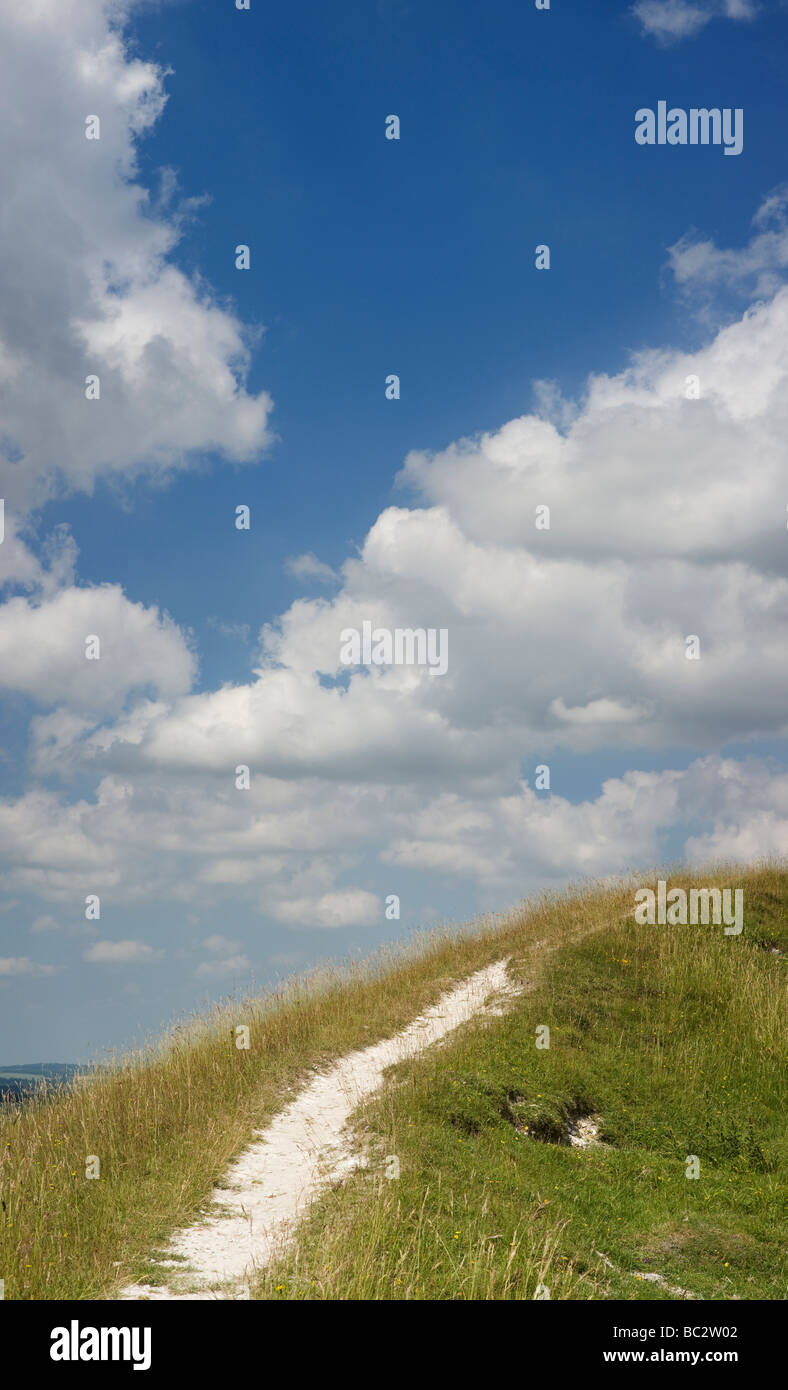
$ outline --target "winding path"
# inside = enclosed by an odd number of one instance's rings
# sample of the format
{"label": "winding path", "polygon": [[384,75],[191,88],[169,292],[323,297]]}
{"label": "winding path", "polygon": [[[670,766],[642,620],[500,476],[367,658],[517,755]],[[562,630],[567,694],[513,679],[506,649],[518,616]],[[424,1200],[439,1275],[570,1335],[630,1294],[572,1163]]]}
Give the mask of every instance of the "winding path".
{"label": "winding path", "polygon": [[204,1220],[174,1234],[167,1251],[178,1259],[159,1261],[169,1272],[172,1286],[131,1285],[120,1291],[120,1299],[230,1299],[249,1296],[243,1283],[281,1248],[312,1201],[328,1186],[358,1166],[359,1160],[347,1124],[354,1110],[380,1088],[386,1068],[418,1054],[476,1015],[502,1012],[501,997],[517,993],[507,975],[505,959],[473,974],[393,1037],[347,1055],[316,1076],[254,1141],[228,1170],[228,1186],[213,1191],[214,1210]]}

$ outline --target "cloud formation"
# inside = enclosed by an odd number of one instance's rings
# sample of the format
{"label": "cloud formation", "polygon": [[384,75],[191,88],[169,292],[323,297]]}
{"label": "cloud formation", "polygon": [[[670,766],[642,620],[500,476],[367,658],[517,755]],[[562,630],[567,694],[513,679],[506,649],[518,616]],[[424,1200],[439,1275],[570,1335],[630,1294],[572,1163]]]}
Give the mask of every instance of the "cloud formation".
{"label": "cloud formation", "polygon": [[774,188],[764,200],[752,220],[753,234],[748,243],[742,248],[719,248],[711,239],[687,232],[669,251],[669,265],[676,283],[687,298],[701,306],[707,319],[721,303],[747,303],[772,298],[783,284],[788,266],[788,183]]}
{"label": "cloud formation", "polygon": [[[246,392],[250,336],[235,314],[169,260],[189,210],[166,177],[157,202],[137,183],[136,144],[163,109],[165,74],[129,56],[117,26],[125,7],[81,0],[40,0],[4,11],[0,112],[19,115],[19,141],[1,158],[10,294],[0,340],[0,398],[7,536],[0,557],[10,596],[0,612],[0,686],[30,702],[30,785],[0,802],[5,888],[72,912],[89,891],[120,907],[154,900],[187,909],[237,907],[291,929],[362,929],[382,920],[382,886],[401,870],[474,887],[485,906],[515,898],[529,885],[658,861],[678,837],[687,855],[788,853],[788,780],[765,761],[720,757],[725,743],[786,736],[785,440],[788,436],[788,301],[784,190],[769,195],[745,249],[723,249],[692,235],[670,249],[670,267],[681,290],[706,295],[730,288],[752,301],[696,350],[641,351],[621,373],[592,375],[580,400],[565,403],[543,382],[533,409],[494,431],[407,455],[400,477],[402,504],[385,508],[338,575],[309,553],[290,560],[290,575],[320,589],[259,630],[249,679],[201,691],[192,635],[115,585],[80,585],[74,544],[63,530],[37,548],[32,509],[49,496],[91,489],[99,477],[166,476],[208,451],[242,462],[259,458],[269,439],[269,397]],[[446,627],[450,636],[448,674],[434,679],[415,666],[342,668],[340,633],[368,621],[385,628]],[[555,754],[605,753],[628,751],[632,768],[573,803],[559,784],[540,792],[533,774]],[[744,20],[750,6],[641,2],[635,9],[649,33],[681,38],[719,12]],[[251,969],[241,942],[215,933],[205,939],[196,976],[215,979]],[[163,951],[136,937],[85,946],[86,964],[155,964]],[[690,765],[643,772],[638,757],[685,748]],[[0,974],[52,972],[24,957],[7,957]],[[84,379],[100,362],[101,400],[85,400]],[[100,114],[101,142],[85,141],[84,119]],[[101,660],[86,660],[87,636],[100,637]],[[43,161],[41,186],[25,176],[31,159]],[[699,637],[701,660],[687,661],[687,636]],[[36,148],[42,125],[57,133],[50,147]],[[237,767],[250,768],[250,788],[236,786]],[[58,919],[37,911],[36,935]]]}
{"label": "cloud formation", "polygon": [[632,7],[632,12],[639,21],[644,33],[667,45],[698,35],[713,19],[724,18],[741,21],[753,20],[758,12],[758,6],[754,0],[638,0]]}
{"label": "cloud formation", "polygon": [[90,963],[121,965],[149,963],[162,957],[163,952],[154,950],[151,946],[144,942],[132,940],[112,941],[106,940],[94,943],[83,952],[83,960]]}
{"label": "cloud formation", "polygon": [[0,978],[7,978],[26,975],[40,977],[47,977],[57,973],[58,967],[33,961],[27,957],[0,957]]}
{"label": "cloud formation", "polygon": [[[618,376],[594,376],[560,429],[540,412],[524,416],[489,434],[407,457],[401,479],[418,500],[380,513],[358,554],[346,560],[335,596],[300,599],[259,634],[257,667],[248,682],[195,693],[193,656],[185,635],[154,610],[133,604],[111,585],[85,590],[68,585],[38,603],[12,598],[0,620],[15,684],[40,705],[31,728],[31,764],[39,775],[94,778],[96,795],[76,801],[35,787],[0,812],[15,869],[8,874],[9,890],[34,889],[52,903],[100,889],[126,904],[155,893],[186,904],[230,893],[273,921],[295,927],[363,926],[381,918],[380,865],[462,878],[488,897],[516,893],[520,884],[658,859],[677,826],[686,825],[686,852],[784,851],[788,844],[782,777],[716,755],[722,743],[786,735],[785,439],[788,435],[788,289],[779,288],[693,352],[642,353]],[[340,633],[367,620],[383,626],[445,626],[450,632],[450,671],[438,680],[416,667],[341,668]],[[530,784],[534,769],[562,751],[602,753],[629,748],[634,770],[606,782],[599,796],[574,806],[555,784],[547,797]],[[639,751],[682,747],[697,755],[686,771],[638,772]],[[115,634],[95,674],[80,647],[87,627]],[[197,969],[205,975],[245,968],[235,944]],[[251,788],[236,789],[237,766],[250,767]],[[700,639],[701,660],[685,657],[690,634]],[[535,524],[543,506],[550,507],[550,530]],[[17,658],[26,634],[35,637],[29,654]]]}
{"label": "cloud formation", "polygon": [[[245,383],[252,337],[231,308],[218,303],[205,283],[188,277],[169,260],[194,205],[178,200],[173,175],[165,175],[157,200],[138,181],[137,143],[154,126],[166,102],[165,71],[128,53],[120,26],[130,6],[108,0],[33,0],[4,7],[0,21],[0,119],[9,136],[0,154],[1,216],[5,287],[0,342],[0,471],[7,512],[23,513],[50,496],[91,489],[100,477],[167,476],[210,451],[242,463],[259,459],[269,440],[270,397],[264,392],[248,394]],[[100,376],[100,399],[86,399],[86,377]],[[99,116],[99,139],[86,139],[86,118]]]}

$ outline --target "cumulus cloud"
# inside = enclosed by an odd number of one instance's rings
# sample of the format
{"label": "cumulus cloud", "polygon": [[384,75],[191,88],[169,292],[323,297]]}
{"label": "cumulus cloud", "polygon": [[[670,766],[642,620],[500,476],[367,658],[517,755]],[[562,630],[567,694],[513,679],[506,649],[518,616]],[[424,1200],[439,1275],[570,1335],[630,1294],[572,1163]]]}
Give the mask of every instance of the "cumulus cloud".
{"label": "cumulus cloud", "polygon": [[763,201],[752,221],[753,234],[747,244],[740,248],[720,248],[710,239],[689,232],[669,249],[669,266],[677,284],[687,297],[699,303],[706,313],[726,295],[735,301],[767,299],[774,295],[783,283],[788,265],[788,183],[774,189]]}
{"label": "cumulus cloud", "polygon": [[[522,756],[540,757],[557,747],[586,752],[609,746],[612,729],[619,747],[714,747],[727,740],[784,734],[788,660],[782,635],[788,611],[788,584],[784,576],[784,471],[788,416],[788,290],[782,288],[694,352],[642,353],[618,376],[594,376],[572,422],[563,432],[534,413],[435,453],[412,452],[401,479],[420,495],[422,505],[387,508],[374,522],[358,556],[346,560],[337,596],[297,601],[260,635],[260,663],[251,682],[140,703],[128,718],[97,729],[64,726],[52,748],[108,773],[230,775],[239,762],[270,778],[427,784],[437,776],[458,783],[511,779]],[[438,679],[411,665],[348,670],[340,664],[341,632],[366,621],[382,627],[445,627],[449,634],[449,671]],[[701,661],[686,660],[688,636],[700,637]],[[33,735],[38,752],[51,727],[41,723]],[[543,506],[550,507],[550,530],[536,527]]]}
{"label": "cumulus cloud", "polygon": [[[785,834],[781,807],[767,800],[779,784],[761,769],[725,820],[716,813],[732,782],[697,756],[733,740],[785,736],[787,582],[784,576],[784,465],[788,420],[788,289],[779,288],[695,351],[642,352],[617,376],[594,376],[572,409],[525,415],[492,433],[407,457],[401,479],[417,495],[413,505],[388,507],[374,522],[360,551],[345,562],[336,595],[299,600],[259,634],[257,667],[249,681],[195,693],[189,641],[155,611],[133,606],[111,587],[65,590],[37,603],[17,598],[9,605],[7,657],[37,622],[35,649],[15,666],[17,687],[53,703],[32,724],[31,764],[40,775],[95,779],[96,793],[76,802],[40,788],[0,807],[0,826],[9,847],[9,890],[34,889],[52,902],[71,902],[89,870],[94,888],[126,904],[153,893],[182,903],[219,902],[226,891],[272,920],[298,928],[363,927],[381,918],[380,899],[359,872],[360,859],[474,882],[486,893],[516,891],[519,882],[658,859],[671,827],[685,822],[700,845],[749,844],[756,823],[775,847]],[[368,620],[384,628],[432,626],[449,629],[449,671],[438,679],[415,667],[342,668],[339,634]],[[523,781],[521,768],[544,763],[554,751],[598,752],[630,749],[633,772],[607,783],[597,799],[573,806],[555,785],[547,798]],[[636,772],[639,751],[681,747],[697,755],[686,774]],[[86,628],[119,632],[90,694],[82,648]],[[235,790],[237,765],[251,768],[251,790]],[[238,942],[215,952],[240,970]],[[700,638],[701,660],[686,660],[689,635]],[[550,507],[550,530],[535,526],[539,508]]]}
{"label": "cumulus cloud", "polygon": [[[7,513],[24,512],[47,497],[66,491],[91,491],[99,476],[167,475],[209,449],[239,462],[257,460],[269,441],[270,399],[266,393],[248,394],[245,383],[252,337],[229,306],[218,303],[204,282],[186,277],[169,259],[194,204],[177,204],[169,174],[157,202],[138,181],[138,142],[154,126],[166,102],[167,72],[128,53],[121,29],[129,5],[108,0],[34,0],[4,7],[0,19],[0,120],[10,135],[0,155],[4,294],[0,344],[0,466]],[[86,376],[100,376],[100,400],[86,400]],[[100,118],[100,139],[86,139],[86,117]]]}
{"label": "cumulus cloud", "polygon": [[784,856],[788,851],[788,776],[755,759],[741,762],[714,756],[694,761],[686,770],[634,771],[606,780],[598,797],[574,805],[561,795],[544,796],[522,783],[515,794],[475,805],[475,816],[470,805],[450,795],[440,798],[409,824],[410,835],[393,841],[384,855],[386,862],[480,880],[487,894],[520,882],[587,874],[600,875],[664,861],[669,835],[676,828],[693,822],[709,827],[703,834],[684,835],[683,850],[689,862],[702,863],[714,856],[746,860],[769,854]]}
{"label": "cumulus cloud", "polygon": [[201,963],[195,972],[198,977],[203,977],[207,976],[217,978],[224,976],[248,972],[251,968],[251,964],[246,955],[240,952],[226,957],[214,959]]}
{"label": "cumulus cloud", "polygon": [[[780,288],[768,302],[757,304],[696,351],[638,352],[627,369],[615,376],[591,376],[582,408],[564,433],[537,415],[524,416],[478,438],[462,440],[437,453],[411,452],[401,480],[418,489],[427,501],[447,509],[466,537],[485,545],[524,546],[543,563],[561,557],[649,562],[673,556],[690,562],[738,559],[761,571],[775,553],[781,511],[786,417],[788,290]],[[550,505],[550,531],[534,531],[538,505]],[[422,573],[430,563],[430,555],[417,562]]]}
{"label": "cumulus cloud", "polygon": [[329,584],[337,582],[339,577],[332,568],[317,558],[312,552],[296,556],[288,557],[285,562],[285,568],[292,577],[302,580],[313,580],[322,584]]}
{"label": "cumulus cloud", "polygon": [[198,977],[219,977],[248,972],[252,968],[251,963],[245,954],[241,951],[239,942],[228,938],[217,932],[205,938],[202,943],[203,949],[211,952],[214,958],[200,963],[195,972]]}
{"label": "cumulus cloud", "polygon": [[[0,607],[0,687],[29,695],[40,704],[49,705],[56,699],[61,710],[67,707],[85,714],[119,711],[129,691],[150,689],[170,699],[190,687],[196,670],[196,660],[181,632],[171,620],[156,609],[130,602],[117,585],[65,588],[40,603],[16,595]],[[89,638],[98,638],[98,647],[86,645]],[[98,652],[88,660],[87,651]]]}
{"label": "cumulus cloud", "polygon": [[[159,900],[207,911],[227,911],[227,877],[211,875],[217,854],[231,849],[239,871],[233,881],[233,901],[244,914],[263,914],[290,928],[366,928],[382,921],[381,896],[358,884],[358,856],[369,855],[371,875],[390,884],[392,870],[422,871],[436,876],[438,885],[462,883],[486,907],[513,901],[530,886],[656,864],[680,850],[694,864],[718,855],[735,858],[788,854],[788,773],[760,759],[734,759],[711,755],[693,760],[686,769],[636,770],[605,780],[598,795],[574,803],[554,784],[551,794],[536,789],[533,773],[500,789],[429,790],[411,785],[376,789],[350,784],[338,788],[313,783],[308,796],[299,784],[277,798],[277,782],[263,780],[240,808],[241,796],[199,801],[159,785],[154,800],[132,797],[115,804],[114,813],[104,817],[87,801],[64,810],[53,797],[33,809],[23,797],[9,822],[38,827],[40,839],[21,829],[2,839],[14,864],[5,875],[8,891],[32,891],[71,905],[83,891],[86,871],[67,852],[78,839],[92,854],[91,881],[108,907]],[[210,958],[196,968],[201,976],[249,969],[238,941],[213,936],[202,943]],[[120,964],[153,958],[140,942],[100,942],[86,948],[85,960]],[[283,847],[276,857],[269,852],[274,842]],[[71,837],[63,847],[63,828]]]}
{"label": "cumulus cloud", "polygon": [[[19,514],[5,511],[4,539],[0,547],[0,590],[13,588],[34,593],[39,597],[47,597],[55,593],[62,587],[74,583],[77,554],[77,547],[67,527],[63,524],[57,525],[49,535],[38,541],[30,518]],[[33,547],[34,537],[37,541],[36,551]]]}
{"label": "cumulus cloud", "polygon": [[[157,202],[137,182],[136,147],[165,102],[165,73],[128,55],[118,27],[125,6],[82,0],[37,0],[3,11],[0,112],[14,115],[17,138],[0,158],[9,295],[0,333],[0,400],[7,524],[0,580],[16,588],[0,613],[0,684],[33,702],[30,787],[0,802],[0,838],[7,890],[71,910],[89,888],[111,907],[165,900],[188,913],[235,903],[293,929],[365,928],[382,920],[382,897],[368,886],[399,868],[477,887],[485,906],[519,895],[526,885],[657,861],[678,835],[689,856],[788,850],[788,783],[768,763],[720,758],[722,744],[786,733],[785,441],[788,436],[788,290],[784,285],[786,196],[779,189],[766,200],[743,252],[685,238],[669,254],[681,288],[731,286],[759,300],[696,350],[640,352],[621,373],[593,375],[577,402],[542,382],[532,411],[488,433],[408,455],[400,479],[410,501],[383,510],[339,575],[310,553],[287,562],[292,577],[337,588],[296,602],[259,633],[249,679],[200,691],[192,639],[158,609],[133,602],[117,585],[78,585],[73,542],[64,530],[40,544],[30,509],[55,492],[90,490],[100,476],[166,475],[206,450],[250,462],[267,446],[270,400],[245,388],[250,336],[233,311],[175,268],[170,257],[190,208],[167,175]],[[340,663],[341,632],[364,624],[448,629],[449,671],[438,679],[414,666],[349,669]],[[632,768],[580,803],[531,785],[532,769],[558,751],[601,754],[629,749]],[[696,32],[715,12],[746,19],[749,6],[642,2],[635,8],[646,30],[663,38]],[[205,938],[197,975],[209,979],[250,969],[240,942],[216,933]],[[85,948],[85,962],[110,965],[150,964],[163,953],[141,940],[101,941]],[[641,751],[690,749],[688,768],[637,771]],[[11,957],[4,973],[49,973],[24,957]],[[101,374],[101,401],[85,400],[84,376]],[[84,140],[84,118],[101,115],[101,142]],[[701,661],[686,661],[687,635],[700,637]],[[100,661],[85,660],[87,636],[100,637]],[[237,765],[251,768],[250,790],[235,789]],[[217,629],[246,639],[250,633],[216,618]]]}
{"label": "cumulus cloud", "polygon": [[299,897],[284,899],[273,906],[273,914],[276,920],[295,926],[330,928],[368,925],[380,918],[380,902],[374,894],[360,889],[345,889],[326,893],[318,897]]}
{"label": "cumulus cloud", "polygon": [[639,21],[643,32],[663,43],[669,44],[698,35],[712,19],[727,18],[740,21],[753,19],[759,10],[754,0],[638,0],[632,7],[632,12]]}
{"label": "cumulus cloud", "polygon": [[229,939],[221,934],[213,934],[204,939],[202,944],[205,949],[214,952],[220,952],[224,951],[229,952],[237,951],[239,946],[238,942]]}
{"label": "cumulus cloud", "polygon": [[0,957],[0,978],[22,976],[51,976],[56,974],[61,967],[34,962],[29,957]]}
{"label": "cumulus cloud", "polygon": [[83,953],[83,959],[87,962],[105,964],[131,964],[150,963],[161,958],[164,953],[156,950],[146,943],[136,940],[124,940],[120,941],[99,941],[88,947]]}
{"label": "cumulus cloud", "polygon": [[[187,771],[228,777],[239,762],[270,778],[391,781],[512,777],[518,758],[560,746],[583,752],[606,746],[613,725],[622,746],[714,746],[721,740],[783,733],[786,657],[782,635],[788,604],[784,565],[784,466],[788,419],[788,289],[780,288],[694,352],[641,353],[618,376],[594,376],[564,432],[534,413],[435,453],[411,452],[400,479],[420,495],[421,506],[387,508],[373,524],[359,555],[345,561],[342,586],[332,599],[299,600],[261,633],[258,666],[250,682],[192,694],[195,665],[187,637],[155,610],[131,604],[115,586],[60,591],[40,602],[15,596],[0,615],[1,680],[56,706],[33,723],[33,763],[41,774],[83,767],[110,774],[160,775]],[[449,674],[436,679],[409,665],[348,671],[340,662],[340,633],[366,621],[385,627],[437,627],[449,631]],[[86,635],[102,636],[101,661],[84,660]],[[701,662],[686,662],[685,638],[701,637]],[[550,508],[550,530],[537,529],[539,508]]]}

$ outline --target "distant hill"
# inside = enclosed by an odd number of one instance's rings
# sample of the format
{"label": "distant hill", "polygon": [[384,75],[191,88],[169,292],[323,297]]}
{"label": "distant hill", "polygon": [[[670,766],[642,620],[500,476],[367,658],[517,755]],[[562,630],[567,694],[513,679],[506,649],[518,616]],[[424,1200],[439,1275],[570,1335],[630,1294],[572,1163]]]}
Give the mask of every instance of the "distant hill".
{"label": "distant hill", "polygon": [[34,1064],[0,1065],[0,1103],[19,1101],[32,1094],[44,1084],[48,1086],[66,1086],[80,1069],[78,1065],[70,1063],[32,1063]]}

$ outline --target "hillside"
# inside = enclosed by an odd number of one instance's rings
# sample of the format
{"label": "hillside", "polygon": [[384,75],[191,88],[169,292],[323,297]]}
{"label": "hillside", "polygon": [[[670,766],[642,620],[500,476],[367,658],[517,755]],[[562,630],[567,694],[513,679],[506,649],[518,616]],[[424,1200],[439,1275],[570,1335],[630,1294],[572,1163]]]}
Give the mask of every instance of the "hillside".
{"label": "hillside", "polygon": [[[432,1047],[399,1064],[353,1121],[363,1166],[330,1186],[245,1296],[272,1299],[528,1299],[590,1299],[782,1298],[788,1281],[780,1236],[786,1216],[786,971],[788,872],[773,866],[666,873],[672,884],[744,887],[743,931],[727,936],[721,925],[640,925],[634,915],[636,881],[569,891],[378,956],[364,965],[293,981],[272,997],[236,1003],[169,1033],[154,1050],[75,1090],[7,1112],[0,1120],[4,1217],[0,1248],[8,1299],[113,1297],[129,1282],[163,1284],[165,1276],[154,1257],[175,1230],[192,1226],[249,1140],[336,1059],[396,1033],[471,973],[505,959],[509,986],[493,1011],[483,1009]],[[100,1179],[85,1177],[89,1155],[100,1157]],[[249,1027],[249,1049],[236,1047],[238,1026]]]}
{"label": "hillside", "polygon": [[[504,1018],[457,1035],[427,1059],[398,1068],[397,1083],[361,1114],[369,1170],[336,1188],[314,1211],[290,1254],[272,1266],[257,1287],[257,1296],[287,1298],[533,1298],[540,1284],[555,1298],[682,1299],[783,1299],[788,1279],[785,1245],[788,1143],[785,950],[788,945],[785,876],[747,876],[745,930],[737,940],[707,927],[639,927],[623,917],[546,959],[538,984],[514,1002]],[[384,1155],[398,1156],[400,1181],[386,1181]],[[550,1026],[550,1050],[536,1047],[537,1029]],[[525,984],[532,969],[527,958],[512,973]],[[687,1177],[687,1158],[697,1159],[698,1177]]]}

